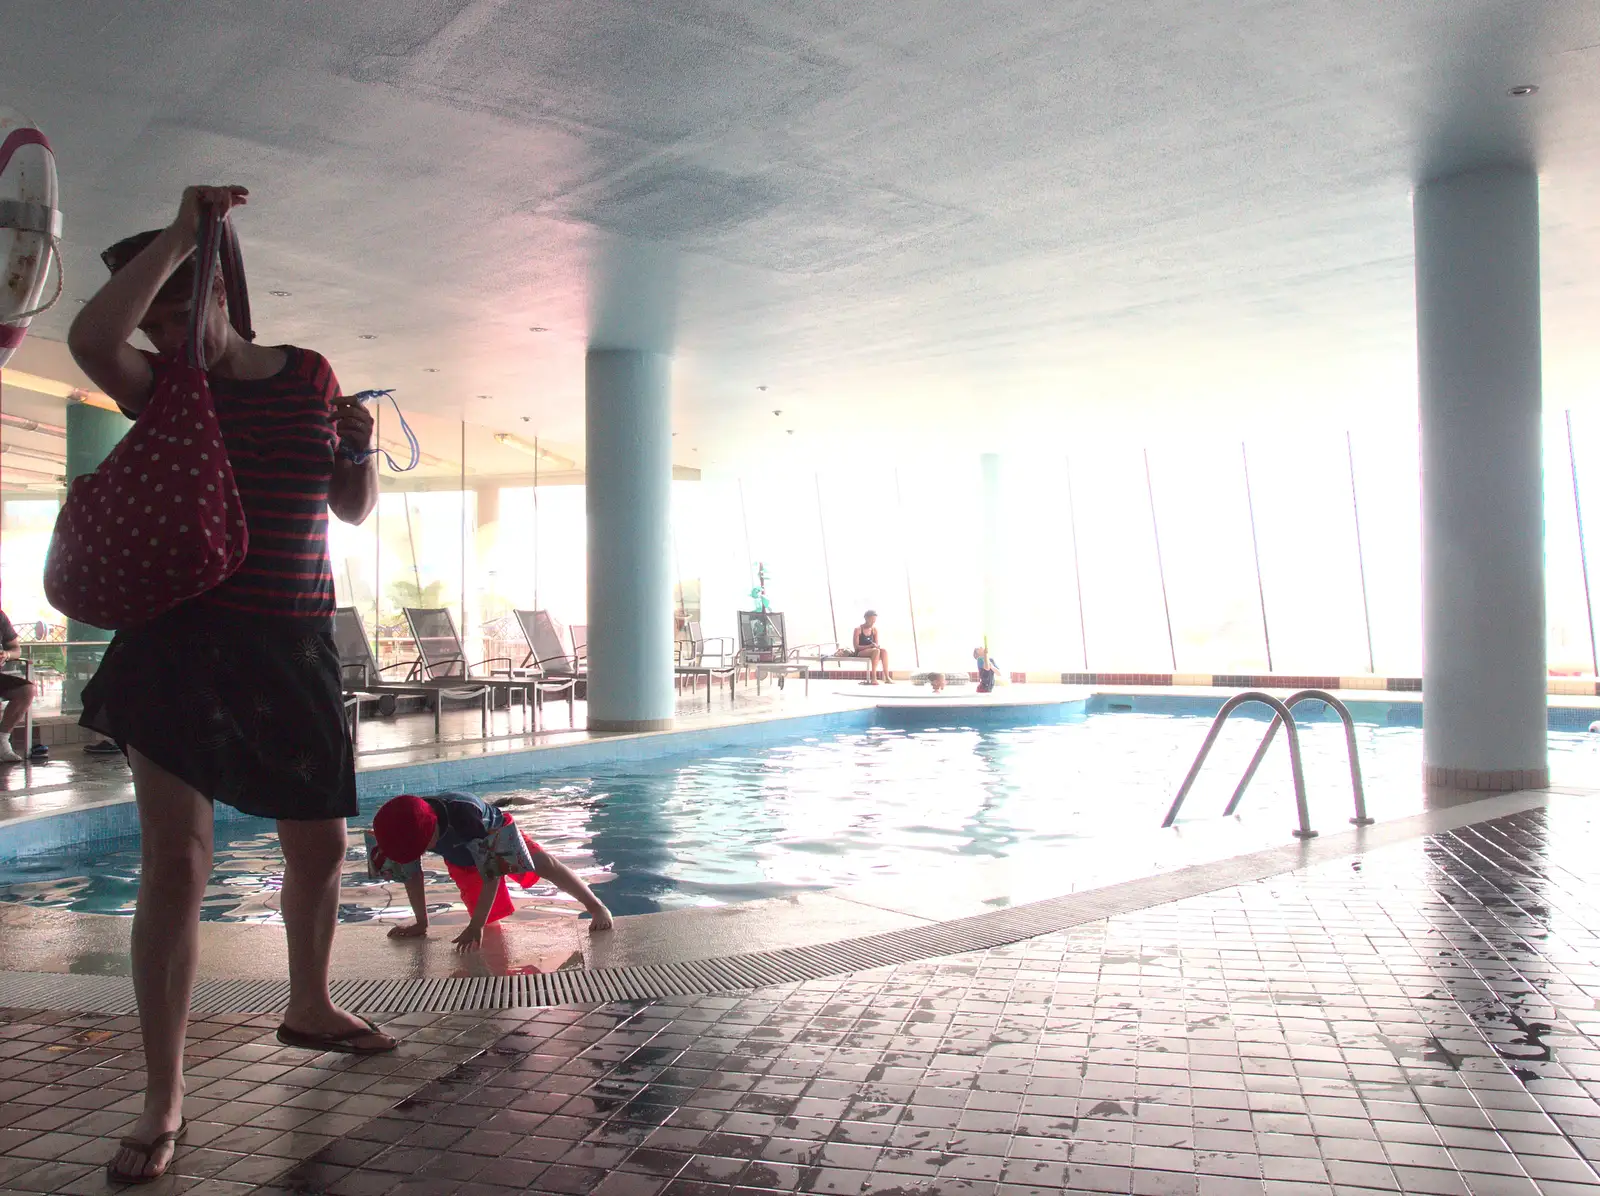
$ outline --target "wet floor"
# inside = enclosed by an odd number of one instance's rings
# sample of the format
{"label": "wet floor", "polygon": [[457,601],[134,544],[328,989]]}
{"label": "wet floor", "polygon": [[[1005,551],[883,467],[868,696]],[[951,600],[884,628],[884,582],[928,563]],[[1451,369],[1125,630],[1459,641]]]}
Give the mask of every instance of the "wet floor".
{"label": "wet floor", "polygon": [[[401,1058],[350,1061],[281,1050],[270,1041],[270,1017],[202,1023],[188,1111],[193,1127],[177,1170],[208,1182],[187,1191],[407,1196],[514,1193],[704,1196],[791,1191],[857,1194],[1090,1192],[1227,1196],[1236,1193],[1565,1193],[1600,1189],[1592,1161],[1600,1160],[1600,916],[1600,830],[1583,803],[1573,800],[988,951],[759,991],[495,1015],[413,1014],[398,1021],[409,1039]],[[11,1012],[0,1032],[0,1191],[97,1192],[97,1163],[133,1107],[138,1058],[130,1020]]]}

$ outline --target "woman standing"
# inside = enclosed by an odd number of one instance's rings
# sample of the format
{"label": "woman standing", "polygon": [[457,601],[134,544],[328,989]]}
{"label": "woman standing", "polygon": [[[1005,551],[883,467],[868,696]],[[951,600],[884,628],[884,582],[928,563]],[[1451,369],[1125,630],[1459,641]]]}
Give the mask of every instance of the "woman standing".
{"label": "woman standing", "polygon": [[[392,1051],[396,1039],[333,1004],[327,983],[346,841],[345,818],[357,812],[352,749],[344,724],[340,671],[331,636],[334,593],[327,544],[327,512],[355,525],[363,522],[377,501],[376,463],[361,453],[371,446],[373,420],[358,403],[342,400],[331,368],[319,354],[292,346],[264,347],[246,340],[228,321],[223,286],[217,285],[203,322],[203,358],[249,531],[249,555],[224,584],[148,623],[118,632],[83,697],[82,724],[114,740],[129,756],[140,818],[142,867],[131,949],[147,1072],[144,1110],[107,1169],[112,1182],[149,1182],[165,1173],[183,1126],[183,1047],[197,959],[199,910],[212,867],[213,800],[276,822],[285,859],[282,898],[292,992],[277,1036],[290,1045],[358,1053]],[[181,356],[190,326],[195,247],[203,208],[223,216],[248,200],[245,188],[188,187],[171,226],[125,239],[101,255],[113,276],[84,307],[70,329],[69,346],[80,367],[133,419],[145,408],[166,361]],[[134,331],[145,333],[156,355],[129,345]]]}

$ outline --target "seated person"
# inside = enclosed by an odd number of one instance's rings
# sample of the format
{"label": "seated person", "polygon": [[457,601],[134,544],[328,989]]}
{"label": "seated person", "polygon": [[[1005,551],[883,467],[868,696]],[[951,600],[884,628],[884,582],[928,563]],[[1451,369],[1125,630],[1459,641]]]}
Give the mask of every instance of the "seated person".
{"label": "seated person", "polygon": [[440,853],[470,915],[468,927],[453,940],[460,951],[480,945],[483,927],[514,912],[505,883],[508,876],[527,889],[544,877],[584,905],[591,918],[591,933],[612,929],[612,914],[583,880],[519,831],[511,815],[471,794],[450,791],[428,797],[404,795],[389,800],[379,809],[367,834],[369,874],[403,881],[417,921],[390,929],[390,938],[426,936],[428,923],[424,881],[418,861],[427,850]]}
{"label": "seated person", "polygon": [[979,680],[976,692],[981,693],[989,693],[994,690],[998,673],[998,666],[988,654],[985,648],[980,646],[974,649],[973,656],[976,663]]}
{"label": "seated person", "polygon": [[879,683],[877,676],[880,670],[884,684],[889,681],[887,650],[879,645],[878,631],[876,627],[877,612],[869,609],[864,613],[863,622],[853,631],[853,655],[869,660],[869,678],[867,684],[875,685]]}
{"label": "seated person", "polygon": [[[19,675],[0,672],[0,701],[4,702],[3,713],[0,713],[0,765],[18,763],[24,761],[24,755],[17,752],[11,743],[11,735],[30,707],[36,691],[31,682]],[[19,635],[4,612],[0,610],[0,650],[6,660],[21,658]],[[30,744],[25,750],[31,750]]]}

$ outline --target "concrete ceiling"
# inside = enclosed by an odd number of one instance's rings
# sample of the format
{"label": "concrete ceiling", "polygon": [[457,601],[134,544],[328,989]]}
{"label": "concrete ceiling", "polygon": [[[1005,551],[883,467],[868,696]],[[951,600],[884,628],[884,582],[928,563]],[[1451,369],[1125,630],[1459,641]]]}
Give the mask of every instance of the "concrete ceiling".
{"label": "concrete ceiling", "polygon": [[[676,352],[679,464],[714,467],[772,449],[885,434],[901,447],[1005,448],[1092,421],[1218,422],[1280,406],[1410,418],[1414,389],[1409,189],[1420,176],[1484,162],[1531,158],[1544,176],[1547,375],[1554,403],[1600,398],[1600,8],[1590,0],[1264,0],[1226,5],[1180,0],[912,0],[878,5],[842,0],[295,0],[30,3],[0,2],[0,103],[29,113],[53,140],[61,174],[70,298],[82,300],[104,277],[95,252],[120,235],[166,221],[184,182],[243,182],[254,198],[239,222],[262,335],[321,348],[348,386],[393,385],[410,408],[581,447],[583,350],[590,341],[652,345]],[[39,337],[61,339],[75,303],[36,322]]]}

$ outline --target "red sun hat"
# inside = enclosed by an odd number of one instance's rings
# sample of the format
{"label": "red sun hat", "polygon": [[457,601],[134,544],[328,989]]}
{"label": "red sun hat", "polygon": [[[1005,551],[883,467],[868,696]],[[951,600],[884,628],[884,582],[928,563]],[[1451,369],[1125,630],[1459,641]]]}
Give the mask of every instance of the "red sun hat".
{"label": "red sun hat", "polygon": [[386,802],[373,817],[372,829],[380,850],[396,864],[407,864],[418,860],[428,848],[437,829],[437,818],[424,798],[413,795],[400,795]]}

